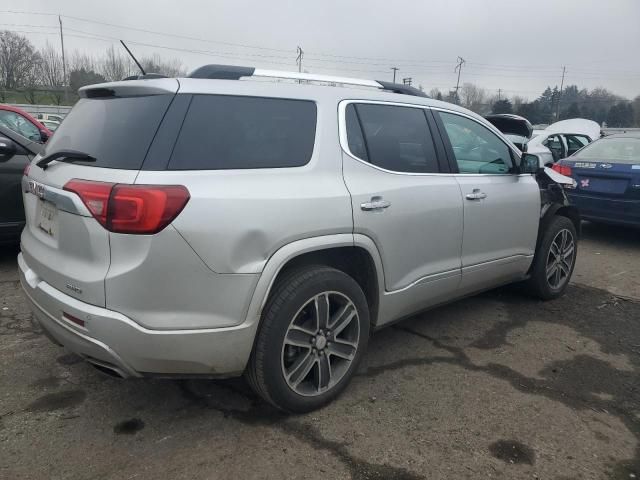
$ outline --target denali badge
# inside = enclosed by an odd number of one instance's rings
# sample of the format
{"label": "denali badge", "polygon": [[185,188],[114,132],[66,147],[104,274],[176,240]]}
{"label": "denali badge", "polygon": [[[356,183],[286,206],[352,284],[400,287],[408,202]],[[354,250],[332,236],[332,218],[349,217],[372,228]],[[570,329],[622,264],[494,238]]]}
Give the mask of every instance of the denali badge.
{"label": "denali badge", "polygon": [[28,191],[33,194],[40,198],[44,198],[45,194],[45,186],[32,180],[28,180]]}
{"label": "denali badge", "polygon": [[66,284],[66,288],[78,294],[82,294],[82,289],[74,285],[70,284]]}

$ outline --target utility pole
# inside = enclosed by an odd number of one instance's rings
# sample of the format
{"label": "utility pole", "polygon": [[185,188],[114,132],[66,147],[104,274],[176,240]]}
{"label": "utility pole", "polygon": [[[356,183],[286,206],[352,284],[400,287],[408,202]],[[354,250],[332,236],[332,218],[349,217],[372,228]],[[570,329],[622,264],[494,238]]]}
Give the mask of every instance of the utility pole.
{"label": "utility pole", "polygon": [[556,110],[556,121],[559,120],[559,112],[560,100],[562,96],[563,87],[566,69],[565,65],[564,67],[563,65],[563,71],[562,76],[561,85],[557,101]]}
{"label": "utility pole", "polygon": [[458,62],[455,68],[454,67],[454,72],[458,71],[457,72],[458,74],[456,88],[455,86],[456,103],[459,103],[459,97],[458,93],[459,89],[460,77],[463,64],[464,65],[465,61],[462,57],[458,56]]}
{"label": "utility pole", "polygon": [[501,99],[501,91],[503,90],[499,89],[498,90],[498,101],[502,100]]}
{"label": "utility pole", "polygon": [[410,86],[411,86],[412,82],[412,77],[405,77],[407,78],[403,78],[403,85]]}
{"label": "utility pole", "polygon": [[[299,73],[302,73],[302,62],[304,53],[301,47],[297,45],[297,53],[296,64],[298,65],[298,69]],[[302,83],[302,79],[301,81],[299,78],[298,83]]]}
{"label": "utility pole", "polygon": [[400,69],[396,67],[391,67],[391,70],[393,70],[393,83],[397,82],[396,81],[396,72]]}
{"label": "utility pole", "polygon": [[61,43],[62,56],[63,70],[63,79],[64,97],[65,103],[68,103],[68,91],[67,84],[66,65],[64,45],[64,41],[63,34],[61,17],[59,16],[60,35]]}
{"label": "utility pole", "polygon": [[302,73],[302,62],[304,53],[301,47],[299,45],[297,48],[297,53],[296,64],[298,65],[299,73]]}

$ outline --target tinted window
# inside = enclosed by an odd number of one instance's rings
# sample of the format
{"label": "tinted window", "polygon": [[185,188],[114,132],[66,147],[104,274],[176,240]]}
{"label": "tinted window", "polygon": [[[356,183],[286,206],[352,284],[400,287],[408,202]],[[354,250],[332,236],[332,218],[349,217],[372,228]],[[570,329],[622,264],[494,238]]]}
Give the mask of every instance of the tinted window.
{"label": "tinted window", "polygon": [[346,111],[346,125],[348,144],[350,152],[357,157],[366,161],[368,161],[368,155],[365,144],[364,138],[358,117],[355,108],[354,104],[348,104]]}
{"label": "tinted window", "polygon": [[41,137],[39,129],[29,121],[15,112],[4,110],[0,110],[0,125],[4,126],[30,140],[39,142],[41,141]]}
{"label": "tinted window", "polygon": [[169,164],[169,169],[180,170],[190,169],[207,170],[293,167],[305,165],[310,160],[314,144],[316,124],[316,107],[314,102],[284,99],[213,95],[195,95],[189,108]]}
{"label": "tinted window", "polygon": [[601,161],[606,162],[630,164],[640,164],[640,138],[619,137],[615,138],[607,138],[605,137],[586,146],[572,158],[580,159]]}
{"label": "tinted window", "polygon": [[154,95],[138,97],[113,97],[89,99],[85,98],[79,100],[46,145],[46,155],[65,149],[79,150],[96,157],[96,162],[85,164],[98,167],[139,170],[155,133],[174,95]]}
{"label": "tinted window", "polygon": [[496,135],[488,129],[477,122],[462,116],[443,112],[439,112],[452,148],[458,168],[460,173],[467,173],[506,174],[512,169],[511,149]]}
{"label": "tinted window", "polygon": [[368,161],[374,165],[393,171],[423,173],[438,172],[438,165],[434,145],[424,111],[419,108],[414,108],[372,104],[356,104],[356,110],[361,123],[368,154]]}

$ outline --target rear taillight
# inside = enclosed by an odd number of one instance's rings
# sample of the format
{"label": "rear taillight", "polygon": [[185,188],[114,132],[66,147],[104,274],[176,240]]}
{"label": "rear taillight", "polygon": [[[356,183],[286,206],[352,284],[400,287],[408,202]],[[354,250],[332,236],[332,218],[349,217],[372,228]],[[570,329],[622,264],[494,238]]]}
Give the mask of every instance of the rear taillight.
{"label": "rear taillight", "polygon": [[182,210],[190,198],[189,192],[184,186],[176,185],[138,185],[118,184],[76,179],[72,179],[64,185],[64,190],[76,193],[82,200],[90,212],[99,223],[108,230],[117,233],[140,234],[154,234],[165,228]]}
{"label": "rear taillight", "polygon": [[570,166],[557,163],[552,166],[553,170],[563,175],[567,176],[571,176],[572,174],[572,170]]}

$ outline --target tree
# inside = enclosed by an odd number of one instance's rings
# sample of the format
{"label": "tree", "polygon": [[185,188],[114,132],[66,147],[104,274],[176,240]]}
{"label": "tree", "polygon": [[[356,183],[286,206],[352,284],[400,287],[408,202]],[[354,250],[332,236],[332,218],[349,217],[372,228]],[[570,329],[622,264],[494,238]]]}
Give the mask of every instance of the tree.
{"label": "tree", "polygon": [[84,68],[79,68],[81,69],[70,71],[70,86],[72,91],[75,92],[80,88],[84,86],[89,85],[105,82],[106,80],[103,76],[99,74],[92,70],[87,70]]}
{"label": "tree", "polygon": [[471,83],[464,83],[460,90],[461,104],[465,107],[477,113],[485,113],[481,111],[483,110],[487,91]]}
{"label": "tree", "polygon": [[492,113],[497,114],[509,114],[513,113],[513,110],[511,101],[507,99],[503,99],[495,102],[492,108]]}
{"label": "tree", "polygon": [[146,73],[157,73],[171,77],[180,77],[186,75],[186,71],[179,60],[174,58],[167,60],[163,60],[157,53],[150,57],[144,57],[139,61]]}
{"label": "tree", "polygon": [[42,60],[40,56],[36,51],[32,58],[32,68],[27,73],[24,80],[24,94],[26,102],[32,104],[37,104],[37,90],[42,86],[42,74],[41,76]]}
{"label": "tree", "polygon": [[40,50],[42,79],[42,84],[51,87],[62,87],[65,83],[63,63],[61,54],[50,44],[47,42],[45,47]]}
{"label": "tree", "polygon": [[34,66],[37,62],[35,49],[26,37],[9,31],[0,31],[0,90],[12,90],[24,86],[28,76],[31,76]]}
{"label": "tree", "polygon": [[636,127],[640,127],[640,95],[639,95],[637,96],[636,96],[632,103],[632,107],[634,112],[634,123]]}
{"label": "tree", "polygon": [[133,74],[137,69],[128,57],[126,57],[118,53],[112,45],[106,52],[105,57],[100,61],[101,67],[98,72],[108,81],[119,81]]}
{"label": "tree", "polygon": [[537,99],[536,101],[521,104],[519,108],[516,109],[516,114],[527,118],[533,125],[543,123],[542,116],[540,110],[540,103]]}
{"label": "tree", "polygon": [[560,119],[562,119],[581,118],[581,114],[579,106],[578,108],[578,103],[574,101],[569,105],[568,109],[564,110],[561,110],[560,115]]}
{"label": "tree", "polygon": [[429,92],[429,97],[435,99],[440,100],[444,99],[443,98],[441,91],[437,88],[433,87]]}

